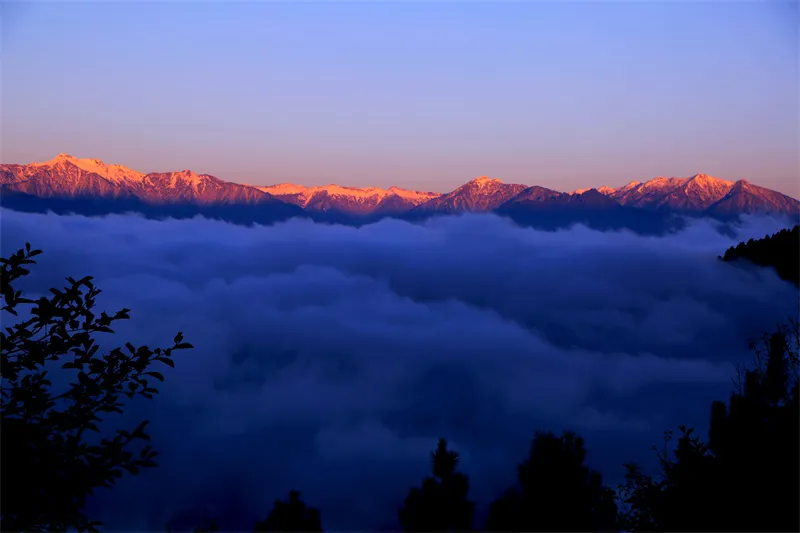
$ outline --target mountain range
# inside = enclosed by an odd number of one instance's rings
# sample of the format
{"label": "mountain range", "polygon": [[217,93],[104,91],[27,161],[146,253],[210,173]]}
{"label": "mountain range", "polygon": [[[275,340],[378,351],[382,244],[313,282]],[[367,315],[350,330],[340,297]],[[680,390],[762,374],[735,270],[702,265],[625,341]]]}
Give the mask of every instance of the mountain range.
{"label": "mountain range", "polygon": [[388,216],[416,220],[436,215],[469,212],[493,212],[510,217],[520,224],[544,227],[559,227],[577,222],[603,227],[627,227],[638,229],[662,225],[676,215],[707,216],[723,219],[754,213],[788,216],[793,219],[800,217],[800,201],[778,192],[757,186],[745,180],[729,181],[701,174],[686,178],[659,177],[643,182],[633,181],[619,188],[603,187],[564,192],[538,186],[505,183],[496,178],[478,177],[447,193],[414,191],[400,188],[359,188],[334,185],[307,187],[290,183],[262,186],[234,183],[188,170],[146,174],[118,165],[108,165],[98,159],[81,159],[62,153],[48,162],[0,165],[0,204],[12,210],[70,212],[89,215],[133,211],[156,217],[181,217],[201,215],[245,223],[266,223],[299,216],[325,221],[360,224]]}

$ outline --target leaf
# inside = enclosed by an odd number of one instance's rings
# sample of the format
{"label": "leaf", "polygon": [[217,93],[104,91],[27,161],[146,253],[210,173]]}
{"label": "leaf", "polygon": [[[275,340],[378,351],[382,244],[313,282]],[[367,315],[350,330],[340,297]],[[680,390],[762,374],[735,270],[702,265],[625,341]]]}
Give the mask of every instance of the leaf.
{"label": "leaf", "polygon": [[151,372],[146,372],[145,375],[151,376],[157,379],[162,382],[164,381],[164,378],[162,374],[156,371],[149,371]]}

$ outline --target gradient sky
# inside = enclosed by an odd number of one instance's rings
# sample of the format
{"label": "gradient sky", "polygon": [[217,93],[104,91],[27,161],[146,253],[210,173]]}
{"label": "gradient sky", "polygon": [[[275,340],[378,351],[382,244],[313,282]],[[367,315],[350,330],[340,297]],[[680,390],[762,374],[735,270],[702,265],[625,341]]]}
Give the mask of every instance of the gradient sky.
{"label": "gradient sky", "polygon": [[423,3],[177,2],[2,3],[2,163],[48,160],[60,152],[117,163],[145,172],[190,169],[233,181],[262,184],[290,181],[306,184],[376,185],[447,191],[480,174],[563,190],[702,172],[728,179],[744,178],[799,198],[798,3],[763,0],[759,2],[437,2]]}

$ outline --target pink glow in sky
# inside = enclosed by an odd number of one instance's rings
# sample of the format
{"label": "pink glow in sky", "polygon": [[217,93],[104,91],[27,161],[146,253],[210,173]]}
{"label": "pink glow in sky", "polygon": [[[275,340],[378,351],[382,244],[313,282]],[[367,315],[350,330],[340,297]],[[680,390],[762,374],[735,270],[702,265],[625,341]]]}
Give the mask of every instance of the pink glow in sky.
{"label": "pink glow in sky", "polygon": [[61,152],[123,165],[144,172],[190,169],[229,180],[264,185],[285,182],[447,191],[479,175],[564,190],[703,173],[730,180],[744,179],[800,198],[798,171],[798,3],[797,2],[704,2],[332,3],[255,2],[251,3],[2,3],[2,163],[44,161]]}

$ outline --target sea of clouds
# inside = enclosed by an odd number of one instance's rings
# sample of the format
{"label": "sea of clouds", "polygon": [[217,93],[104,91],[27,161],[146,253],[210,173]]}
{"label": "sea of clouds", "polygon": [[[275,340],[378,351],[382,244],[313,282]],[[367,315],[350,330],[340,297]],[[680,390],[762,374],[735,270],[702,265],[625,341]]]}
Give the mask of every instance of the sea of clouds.
{"label": "sea of clouds", "polygon": [[653,461],[652,444],[659,443],[662,431],[683,423],[704,428],[712,400],[728,397],[736,363],[751,359],[747,343],[797,311],[798,291],[768,269],[744,268],[716,258],[742,239],[758,238],[790,225],[780,220],[747,217],[730,236],[711,221],[693,221],[677,234],[650,238],[627,232],[599,232],[580,226],[554,233],[525,229],[492,214],[442,217],[417,225],[392,219],[357,228],[293,220],[268,227],[243,227],[206,219],[158,221],[123,215],[95,218],[0,211],[0,250],[5,257],[28,242],[45,251],[21,287],[34,294],[64,285],[64,277],[92,275],[102,292],[97,306],[110,312],[128,306],[132,317],[103,339],[106,347],[131,342],[167,347],[178,330],[197,348],[176,354],[176,369],[159,368],[167,377],[154,401],[136,400],[124,417],[130,426],[143,417],[151,420],[152,443],[161,453],[159,467],[121,481],[112,491],[99,491],[91,505],[93,516],[117,531],[163,530],[165,522],[189,523],[201,512],[219,516],[224,528],[246,529],[268,513],[273,501],[297,487],[306,501],[320,509],[326,530],[396,529],[396,512],[408,490],[429,472],[429,452],[442,435],[460,452],[480,509],[510,483],[535,431],[573,429],[587,438],[588,462],[613,483],[619,483],[624,460]]}

